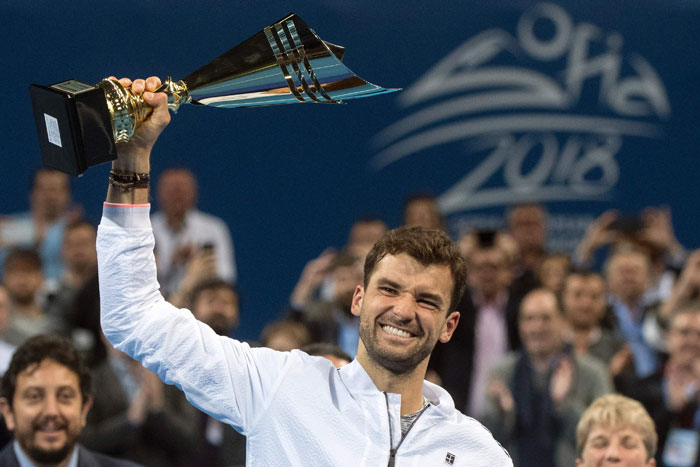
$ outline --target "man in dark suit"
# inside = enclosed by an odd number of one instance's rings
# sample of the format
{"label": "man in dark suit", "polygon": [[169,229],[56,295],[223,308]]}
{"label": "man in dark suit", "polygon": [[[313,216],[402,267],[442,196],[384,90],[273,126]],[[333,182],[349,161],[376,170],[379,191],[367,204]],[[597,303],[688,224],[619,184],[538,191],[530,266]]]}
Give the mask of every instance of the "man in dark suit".
{"label": "man in dark suit", "polygon": [[41,335],[29,339],[17,349],[13,356],[9,367],[2,380],[2,395],[0,405],[7,426],[13,433],[15,439],[0,452],[0,465],[14,467],[37,466],[76,467],[133,467],[137,464],[121,461],[91,452],[76,443],[85,423],[87,414],[92,404],[90,392],[90,374],[80,355],[68,340],[57,336]]}
{"label": "man in dark suit", "polygon": [[467,288],[457,308],[461,313],[461,322],[450,341],[436,346],[430,362],[431,368],[441,377],[442,385],[454,399],[455,406],[471,417],[480,413],[486,389],[488,372],[491,366],[505,356],[508,351],[519,349],[521,344],[517,324],[518,309],[523,296],[528,290],[515,291],[512,286],[512,259],[507,246],[507,237],[495,232],[484,231],[467,234],[461,241],[462,252],[467,262],[469,272]]}

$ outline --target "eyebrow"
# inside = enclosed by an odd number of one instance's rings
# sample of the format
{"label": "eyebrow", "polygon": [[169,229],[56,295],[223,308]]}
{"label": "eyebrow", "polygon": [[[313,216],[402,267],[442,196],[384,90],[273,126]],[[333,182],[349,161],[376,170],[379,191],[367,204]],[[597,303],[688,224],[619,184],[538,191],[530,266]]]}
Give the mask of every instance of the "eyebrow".
{"label": "eyebrow", "polygon": [[[443,306],[443,298],[439,295],[428,292],[422,292],[417,295],[417,298],[421,299],[425,299],[433,301],[439,306]],[[397,289],[402,289],[402,286],[388,278],[383,277],[377,279],[377,286],[388,286]]]}
{"label": "eyebrow", "polygon": [[388,286],[393,288],[400,289],[402,288],[401,285],[387,278],[381,277],[383,278],[378,278],[377,283],[378,286]]}
{"label": "eyebrow", "polygon": [[[28,386],[22,389],[22,393],[26,391],[33,390],[48,391],[46,390],[51,389],[45,386],[41,385],[34,385],[32,386]],[[71,385],[65,384],[66,385],[61,385],[54,388],[57,391],[61,391],[68,390],[77,391],[77,389]]]}

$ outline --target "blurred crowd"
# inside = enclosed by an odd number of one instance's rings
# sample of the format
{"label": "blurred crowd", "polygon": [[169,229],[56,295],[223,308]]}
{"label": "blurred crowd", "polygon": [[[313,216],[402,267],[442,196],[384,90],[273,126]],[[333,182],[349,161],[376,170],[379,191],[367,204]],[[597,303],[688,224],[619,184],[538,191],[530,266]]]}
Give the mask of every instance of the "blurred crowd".
{"label": "blurred crowd", "polygon": [[[577,444],[577,425],[587,407],[602,395],[615,392],[639,401],[650,414],[658,433],[657,465],[697,465],[700,442],[700,251],[687,251],[675,237],[669,209],[650,206],[631,219],[609,210],[592,222],[574,252],[547,251],[548,215],[545,205],[520,204],[504,211],[504,230],[473,230],[456,239],[468,264],[468,287],[458,307],[462,319],[451,341],[435,347],[427,378],[450,392],[458,409],[482,422],[509,452],[518,466],[559,467],[575,465],[581,449]],[[192,407],[177,388],[168,385],[111,346],[100,332],[95,226],[85,220],[71,199],[68,175],[43,169],[35,174],[29,195],[30,211],[4,214],[0,219],[0,374],[6,370],[15,348],[33,336],[49,333],[64,335],[83,354],[92,374],[94,402],[80,441],[88,449],[151,466],[228,466],[245,464],[245,437]],[[221,335],[232,335],[239,322],[239,297],[233,241],[225,221],[197,209],[197,180],[189,170],[174,167],[160,175],[155,192],[159,210],[152,213],[159,281],[163,294],[175,305],[186,308]],[[355,287],[363,281],[364,256],[388,228],[380,218],[360,218],[350,227],[346,246],[327,249],[304,265],[284,311],[264,328],[256,344],[283,351],[299,349],[328,358],[338,367],[354,359],[359,338],[357,317],[350,312]],[[446,229],[435,198],[424,193],[405,200],[403,224]],[[5,429],[2,445],[11,438]]]}

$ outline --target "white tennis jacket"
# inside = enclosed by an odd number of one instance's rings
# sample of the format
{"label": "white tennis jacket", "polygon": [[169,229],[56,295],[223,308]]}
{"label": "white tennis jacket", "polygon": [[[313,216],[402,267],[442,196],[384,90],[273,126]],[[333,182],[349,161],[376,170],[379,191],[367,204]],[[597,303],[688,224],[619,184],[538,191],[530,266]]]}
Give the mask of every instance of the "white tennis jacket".
{"label": "white tennis jacket", "polygon": [[212,329],[195,319],[189,310],[175,308],[160,295],[153,252],[154,241],[149,218],[150,205],[105,205],[97,242],[103,332],[115,347],[141,362],[168,384],[177,385],[194,406],[247,435],[247,466],[344,466],[348,467],[393,465],[397,467],[456,466],[490,467],[513,466],[509,456],[480,423],[460,413],[445,390],[428,382],[424,383],[423,394],[431,403],[402,440],[400,426],[400,395],[380,392],[357,360],[337,370],[327,359],[309,356],[301,351],[279,352],[264,348],[252,348],[245,343],[216,335]]}

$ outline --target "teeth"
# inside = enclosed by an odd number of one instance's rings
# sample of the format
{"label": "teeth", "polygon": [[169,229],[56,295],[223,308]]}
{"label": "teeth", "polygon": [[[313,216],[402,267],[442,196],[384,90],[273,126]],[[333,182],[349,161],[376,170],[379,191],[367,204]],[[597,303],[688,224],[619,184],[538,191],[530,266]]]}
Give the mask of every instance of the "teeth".
{"label": "teeth", "polygon": [[381,328],[385,331],[385,332],[402,337],[411,337],[411,334],[407,332],[388,325],[386,325]]}

